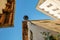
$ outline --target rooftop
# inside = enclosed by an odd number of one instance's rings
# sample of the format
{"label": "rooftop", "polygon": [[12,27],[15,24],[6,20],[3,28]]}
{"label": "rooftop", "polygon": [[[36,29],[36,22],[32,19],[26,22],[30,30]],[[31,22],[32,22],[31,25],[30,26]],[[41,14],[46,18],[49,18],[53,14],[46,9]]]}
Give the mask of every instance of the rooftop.
{"label": "rooftop", "polygon": [[46,28],[46,29],[58,32],[60,33],[60,21],[56,20],[31,20],[31,23],[40,27]]}

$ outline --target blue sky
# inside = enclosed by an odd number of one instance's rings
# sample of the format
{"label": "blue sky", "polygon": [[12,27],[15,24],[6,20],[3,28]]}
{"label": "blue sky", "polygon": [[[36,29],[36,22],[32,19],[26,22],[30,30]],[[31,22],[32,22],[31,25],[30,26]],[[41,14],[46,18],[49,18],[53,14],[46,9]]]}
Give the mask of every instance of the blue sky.
{"label": "blue sky", "polygon": [[22,25],[23,17],[24,15],[28,15],[29,16],[29,20],[35,20],[48,19],[53,19],[48,16],[36,10],[36,6],[38,2],[38,0],[16,0],[16,6],[14,19],[14,27],[10,28],[11,27],[7,28],[0,28],[0,40],[22,40]]}

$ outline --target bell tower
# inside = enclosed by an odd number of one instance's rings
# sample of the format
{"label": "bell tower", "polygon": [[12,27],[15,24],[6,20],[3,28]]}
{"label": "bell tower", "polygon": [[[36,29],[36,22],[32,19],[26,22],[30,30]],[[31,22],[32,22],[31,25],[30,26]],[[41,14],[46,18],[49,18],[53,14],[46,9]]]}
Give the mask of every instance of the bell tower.
{"label": "bell tower", "polygon": [[6,1],[3,0],[2,3],[3,1],[7,3],[5,3],[5,8],[2,8],[2,13],[0,15],[0,27],[4,27],[2,26],[6,27],[9,26],[13,26],[14,15],[15,7],[15,0],[4,0]]}
{"label": "bell tower", "polygon": [[22,23],[22,30],[23,40],[28,40],[28,24],[27,26],[28,16],[26,15],[22,18],[24,18],[24,21]]}

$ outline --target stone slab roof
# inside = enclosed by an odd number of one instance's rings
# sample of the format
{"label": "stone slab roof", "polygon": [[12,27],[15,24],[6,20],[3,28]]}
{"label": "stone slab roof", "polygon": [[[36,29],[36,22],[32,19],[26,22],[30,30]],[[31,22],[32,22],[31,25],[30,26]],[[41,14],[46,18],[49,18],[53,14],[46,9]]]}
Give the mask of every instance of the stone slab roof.
{"label": "stone slab roof", "polygon": [[49,30],[55,31],[60,33],[60,21],[56,20],[31,20],[30,22],[33,24],[38,26],[41,27],[45,28]]}

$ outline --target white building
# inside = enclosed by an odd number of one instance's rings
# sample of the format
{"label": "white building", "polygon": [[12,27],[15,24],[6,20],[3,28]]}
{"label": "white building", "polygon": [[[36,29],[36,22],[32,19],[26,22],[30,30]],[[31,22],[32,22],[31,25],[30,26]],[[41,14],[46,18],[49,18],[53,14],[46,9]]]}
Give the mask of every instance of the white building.
{"label": "white building", "polygon": [[42,12],[47,15],[56,19],[60,19],[60,0],[39,0],[39,1],[36,8],[37,10]]}
{"label": "white building", "polygon": [[[23,34],[23,40],[60,40],[59,38],[60,36],[60,23],[55,20],[56,21],[52,20],[32,20],[28,21],[24,21],[23,24],[23,32],[24,36]],[[58,36],[59,36],[59,37],[58,38]]]}

